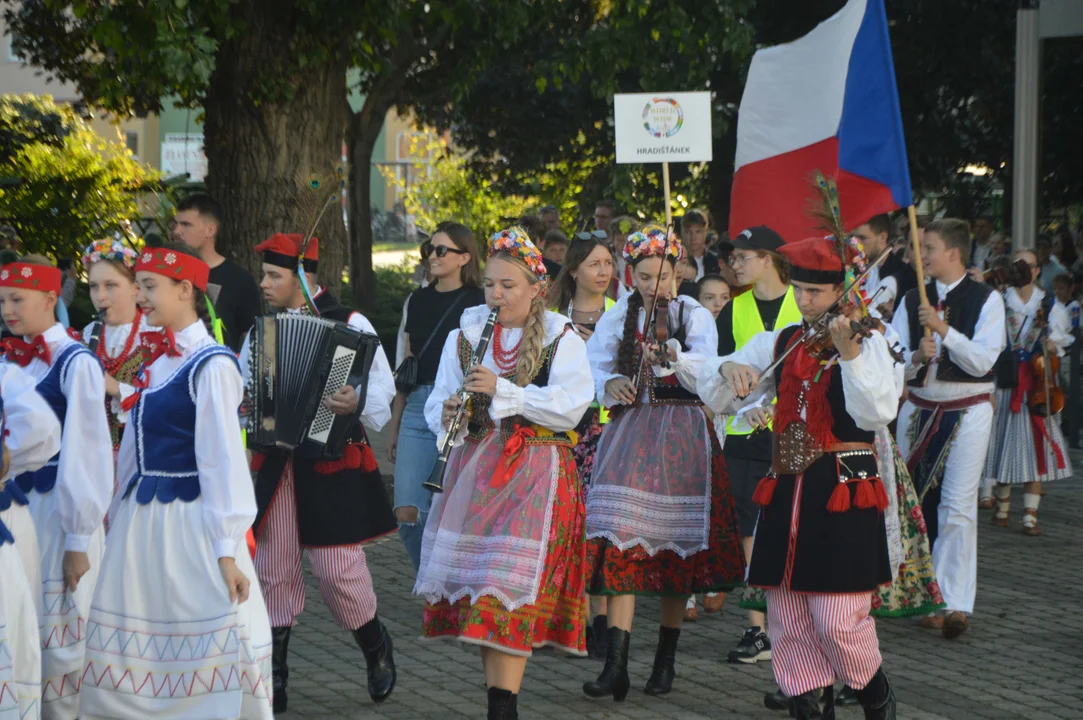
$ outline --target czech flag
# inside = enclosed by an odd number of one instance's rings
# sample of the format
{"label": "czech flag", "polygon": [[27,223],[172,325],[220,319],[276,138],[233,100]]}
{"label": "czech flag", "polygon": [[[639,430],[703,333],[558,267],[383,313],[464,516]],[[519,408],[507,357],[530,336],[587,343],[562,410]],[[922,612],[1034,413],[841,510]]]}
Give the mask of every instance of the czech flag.
{"label": "czech flag", "polygon": [[876,215],[913,204],[894,69],[883,0],[850,0],[839,12],[796,41],[758,51],[752,60],[739,112],[729,228],[731,238],[751,226],[768,225],[790,243],[818,234],[807,212],[812,195],[810,174],[817,169],[837,181],[842,215],[850,230]]}

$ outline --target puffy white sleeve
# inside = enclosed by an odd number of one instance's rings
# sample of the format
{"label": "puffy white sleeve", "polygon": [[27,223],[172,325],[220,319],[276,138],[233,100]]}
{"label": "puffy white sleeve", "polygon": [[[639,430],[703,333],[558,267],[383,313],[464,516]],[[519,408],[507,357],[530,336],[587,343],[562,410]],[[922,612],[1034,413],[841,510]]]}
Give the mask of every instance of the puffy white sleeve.
{"label": "puffy white sleeve", "polygon": [[950,328],[941,343],[950,351],[952,360],[958,367],[971,376],[982,377],[991,371],[999,355],[1007,343],[1005,329],[1006,325],[1004,303],[1001,293],[992,292],[986,300],[979,315],[973,337],[969,338],[954,328]]}
{"label": "puffy white sleeve", "polygon": [[707,358],[702,364],[697,375],[696,384],[696,392],[707,406],[714,412],[720,414],[733,414],[740,409],[762,404],[775,393],[773,376],[765,378],[747,398],[734,402],[731,394],[726,391],[726,384],[720,373],[722,365],[729,362],[751,366],[758,374],[766,369],[774,360],[774,350],[777,331],[765,331],[754,336],[741,348],[731,355]]}
{"label": "puffy white sleeve", "polygon": [[456,330],[448,335],[443,348],[434,384],[434,388],[427,399],[424,412],[428,428],[438,437],[438,445],[442,444],[447,433],[441,420],[443,402],[451,396],[457,394],[463,382],[463,376],[458,354],[458,346],[461,330]]}
{"label": "puffy white sleeve", "polygon": [[6,417],[7,436],[3,440],[8,450],[10,463],[8,476],[13,477],[21,473],[39,469],[61,449],[61,427],[58,419],[48,403],[37,393],[35,380],[15,365],[0,362],[0,395],[3,401],[3,411]]}
{"label": "puffy white sleeve", "polygon": [[103,522],[113,493],[114,473],[111,439],[105,409],[105,386],[102,368],[92,354],[80,352],[69,360],[61,379],[61,388],[68,402],[64,423],[68,431],[62,434],[56,486],[54,492],[58,493],[57,509],[61,526],[66,535],[65,551],[86,552],[92,535]]}
{"label": "puffy white sleeve", "polygon": [[[391,405],[396,393],[394,379],[384,348],[380,346],[377,350],[368,376],[366,400],[361,419],[363,425],[375,431],[381,430],[391,418]],[[354,312],[349,318],[349,324],[352,328],[375,335],[376,331],[368,319],[361,314]]]}
{"label": "puffy white sleeve", "polygon": [[595,397],[606,409],[620,403],[605,393],[605,384],[610,380],[621,375],[616,372],[617,354],[621,339],[627,306],[626,300],[613,306],[603,314],[586,344],[587,358],[594,384]]}
{"label": "puffy white sleeve", "polygon": [[533,385],[520,387],[506,379],[498,377],[496,391],[490,407],[490,416],[496,420],[518,415],[554,432],[560,432],[575,429],[593,399],[594,389],[590,366],[587,360],[586,344],[573,332],[565,332],[559,341],[551,362],[548,384],[544,387]]}
{"label": "puffy white sleeve", "polygon": [[902,378],[903,370],[890,355],[888,342],[882,334],[876,332],[862,342],[860,355],[851,360],[839,360],[840,364],[846,408],[858,427],[868,431],[876,431],[890,423],[897,416],[899,399],[903,382]]}
{"label": "puffy white sleeve", "polygon": [[686,343],[690,348],[686,351],[682,351],[678,340],[671,338],[666,344],[676,352],[677,360],[672,364],[681,385],[690,392],[697,393],[697,376],[705,361],[716,358],[718,345],[717,327],[714,319],[706,308],[696,305],[692,307],[685,324],[686,332]]}
{"label": "puffy white sleeve", "polygon": [[1066,307],[1058,302],[1053,304],[1049,316],[1048,331],[1049,337],[1057,347],[1059,356],[1063,356],[1074,340],[1070,332],[1070,317]]}
{"label": "puffy white sleeve", "polygon": [[[203,508],[204,526],[212,542],[217,557],[234,557],[243,544],[243,538],[257,515],[254,488],[244,453],[238,409],[242,400],[243,382],[233,362],[225,356],[216,356],[208,359],[199,370],[196,379],[196,417],[195,450]],[[129,439],[126,431],[125,442]]]}
{"label": "puffy white sleeve", "polygon": [[111,528],[119,506],[125,499],[125,494],[131,480],[135,477],[138,468],[136,458],[135,429],[129,430],[129,425],[125,426],[117,456],[116,477],[118,490],[113,497],[108,512],[109,524]]}

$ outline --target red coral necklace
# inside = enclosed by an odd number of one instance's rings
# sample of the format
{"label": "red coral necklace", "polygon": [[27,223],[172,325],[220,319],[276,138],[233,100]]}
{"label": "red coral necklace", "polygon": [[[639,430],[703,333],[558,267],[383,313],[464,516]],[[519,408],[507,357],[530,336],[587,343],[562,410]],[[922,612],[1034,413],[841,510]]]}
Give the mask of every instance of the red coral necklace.
{"label": "red coral necklace", "polygon": [[104,369],[107,374],[115,376],[116,373],[129,357],[139,335],[142,313],[141,309],[137,308],[129,334],[121,351],[116,357],[109,357],[107,349],[106,334],[106,327],[103,320],[102,336],[95,353],[101,361]]}
{"label": "red coral necklace", "polygon": [[519,351],[522,341],[522,335],[518,342],[510,349],[504,349],[502,342],[502,333],[503,329],[501,325],[497,324],[494,329],[493,346],[493,358],[495,363],[499,369],[505,372],[513,370],[517,362]]}

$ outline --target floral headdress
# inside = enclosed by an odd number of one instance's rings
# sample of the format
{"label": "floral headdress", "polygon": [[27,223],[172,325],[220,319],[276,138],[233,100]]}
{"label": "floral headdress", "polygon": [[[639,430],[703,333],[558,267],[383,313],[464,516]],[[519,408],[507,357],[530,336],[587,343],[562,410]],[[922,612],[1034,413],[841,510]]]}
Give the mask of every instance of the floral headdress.
{"label": "floral headdress", "polygon": [[130,270],[134,269],[139,257],[137,252],[119,240],[106,238],[94,241],[84,249],[82,257],[82,266],[88,269],[92,265],[103,260],[113,261],[126,267]]}
{"label": "floral headdress", "polygon": [[547,270],[541,253],[528,237],[525,231],[515,226],[498,232],[490,237],[488,245],[488,257],[500,252],[504,252],[522,259],[539,280],[544,283],[548,280]]}
{"label": "floral headdress", "polygon": [[623,257],[630,264],[647,257],[661,256],[667,254],[679,261],[683,255],[683,248],[681,242],[674,234],[670,233],[667,244],[666,230],[656,225],[648,225],[641,230],[628,236],[623,249]]}

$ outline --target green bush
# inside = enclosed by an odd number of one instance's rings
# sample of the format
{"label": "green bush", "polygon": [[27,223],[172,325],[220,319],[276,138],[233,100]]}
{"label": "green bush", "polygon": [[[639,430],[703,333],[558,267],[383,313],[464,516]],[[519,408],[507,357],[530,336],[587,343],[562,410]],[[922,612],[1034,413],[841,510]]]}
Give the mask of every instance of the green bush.
{"label": "green bush", "polygon": [[[401,321],[403,304],[410,293],[418,287],[413,280],[413,265],[405,262],[400,266],[375,267],[375,311],[365,314],[375,328],[386,351],[389,362],[394,364],[398,329]],[[353,293],[350,287],[344,283],[342,289],[343,298],[353,298]]]}

